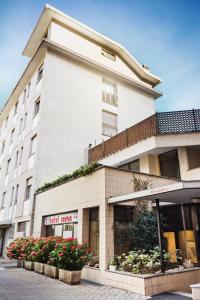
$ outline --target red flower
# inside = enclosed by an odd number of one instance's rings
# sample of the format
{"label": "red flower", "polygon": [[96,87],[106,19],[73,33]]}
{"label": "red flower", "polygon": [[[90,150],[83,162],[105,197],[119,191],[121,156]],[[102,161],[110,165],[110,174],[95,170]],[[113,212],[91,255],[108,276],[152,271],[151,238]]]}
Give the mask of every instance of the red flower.
{"label": "red flower", "polygon": [[71,246],[71,250],[74,251],[76,248],[76,246]]}
{"label": "red flower", "polygon": [[62,257],[64,255],[61,251],[58,255],[60,257]]}

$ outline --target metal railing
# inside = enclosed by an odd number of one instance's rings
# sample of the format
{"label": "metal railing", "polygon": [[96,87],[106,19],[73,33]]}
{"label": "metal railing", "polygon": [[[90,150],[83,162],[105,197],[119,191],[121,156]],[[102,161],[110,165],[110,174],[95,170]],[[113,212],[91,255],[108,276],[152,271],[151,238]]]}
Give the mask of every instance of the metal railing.
{"label": "metal railing", "polygon": [[169,134],[179,134],[196,132],[200,132],[200,109],[193,110],[189,110],[168,112],[163,112],[157,113],[132,126],[112,137],[106,141],[90,149],[89,150],[89,162],[93,161],[97,161],[137,143],[142,140],[144,140],[153,136]]}

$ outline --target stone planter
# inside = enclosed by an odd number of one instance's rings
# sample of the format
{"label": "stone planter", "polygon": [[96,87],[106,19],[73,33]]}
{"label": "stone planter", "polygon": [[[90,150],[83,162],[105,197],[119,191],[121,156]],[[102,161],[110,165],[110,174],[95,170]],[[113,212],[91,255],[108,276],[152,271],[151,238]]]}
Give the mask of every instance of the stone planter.
{"label": "stone planter", "polygon": [[44,265],[44,275],[45,275],[47,276],[55,279],[58,278],[58,269],[57,267],[45,264]]}
{"label": "stone planter", "polygon": [[68,284],[73,285],[78,284],[80,283],[81,279],[82,270],[76,271],[71,271],[67,270],[59,269],[59,280],[60,280]]}
{"label": "stone planter", "polygon": [[35,262],[34,263],[34,271],[41,274],[44,274],[44,264],[43,263]]}
{"label": "stone planter", "polygon": [[109,270],[112,271],[116,271],[116,265],[109,265]]}
{"label": "stone planter", "polygon": [[34,262],[24,261],[24,268],[28,270],[33,271],[34,269]]}
{"label": "stone planter", "polygon": [[24,261],[22,260],[17,260],[17,267],[19,268],[23,268],[24,266]]}

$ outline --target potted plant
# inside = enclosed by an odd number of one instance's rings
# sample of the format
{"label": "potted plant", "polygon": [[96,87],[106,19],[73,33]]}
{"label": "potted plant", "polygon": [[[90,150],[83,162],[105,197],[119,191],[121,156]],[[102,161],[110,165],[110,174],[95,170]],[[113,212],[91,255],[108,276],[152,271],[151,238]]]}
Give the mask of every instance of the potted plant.
{"label": "potted plant", "polygon": [[90,258],[91,256],[91,250],[86,243],[82,244],[78,243],[77,239],[73,239],[71,238],[69,239],[65,239],[60,243],[56,244],[56,246],[54,250],[50,252],[49,258],[49,262],[51,265],[58,266],[59,270],[59,280],[72,285],[80,283],[82,271],[83,268]]}
{"label": "potted plant", "polygon": [[37,241],[33,238],[29,238],[24,244],[22,248],[22,250],[24,254],[24,265],[25,269],[30,270],[30,271],[34,270],[34,257],[33,248],[36,242]]}
{"label": "potted plant", "polygon": [[115,258],[112,258],[110,261],[109,266],[109,270],[112,271],[116,271],[117,266],[117,262],[116,262]]}
{"label": "potted plant", "polygon": [[52,237],[51,237],[46,239],[45,247],[45,251],[44,268],[44,275],[55,279],[58,278],[58,268],[55,260],[51,260],[51,259],[49,256],[52,251],[57,247],[62,240],[60,238]]}
{"label": "potted plant", "polygon": [[25,256],[23,250],[24,245],[27,241],[27,238],[18,238],[11,242],[9,246],[9,247],[6,248],[7,251],[6,252],[7,257],[11,259],[16,259],[17,261],[17,267],[24,267],[24,260]]}

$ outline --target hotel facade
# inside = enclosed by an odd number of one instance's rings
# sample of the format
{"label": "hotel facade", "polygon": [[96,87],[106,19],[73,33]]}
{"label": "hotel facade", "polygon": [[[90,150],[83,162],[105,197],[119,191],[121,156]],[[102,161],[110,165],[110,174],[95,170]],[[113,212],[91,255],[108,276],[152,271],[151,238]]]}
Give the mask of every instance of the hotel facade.
{"label": "hotel facade", "polygon": [[[0,114],[1,133],[0,138],[0,191],[1,199],[0,222],[0,249],[2,254],[8,242],[18,236],[53,236],[76,237],[81,241],[88,240],[99,261],[98,268],[85,268],[83,277],[104,284],[116,286],[144,294],[152,294],[160,291],[153,291],[151,287],[145,291],[143,286],[134,279],[127,280],[121,275],[107,272],[109,259],[121,252],[116,236],[117,232],[122,224],[133,221],[135,200],[148,200],[153,206],[155,200],[159,200],[160,210],[171,219],[170,225],[165,234],[168,244],[168,250],[174,255],[175,248],[181,248],[183,255],[197,265],[200,261],[200,122],[200,110],[159,113],[155,112],[155,100],[162,95],[154,88],[162,81],[150,72],[149,67],[140,65],[124,47],[98,33],[52,7],[46,5],[22,53],[30,58],[28,65]],[[96,161],[102,165],[88,176],[80,177],[41,192],[36,192],[38,188],[64,174],[72,172],[81,166]],[[149,181],[148,190],[137,190],[134,182],[134,178]],[[200,279],[200,273],[190,283]]]}

